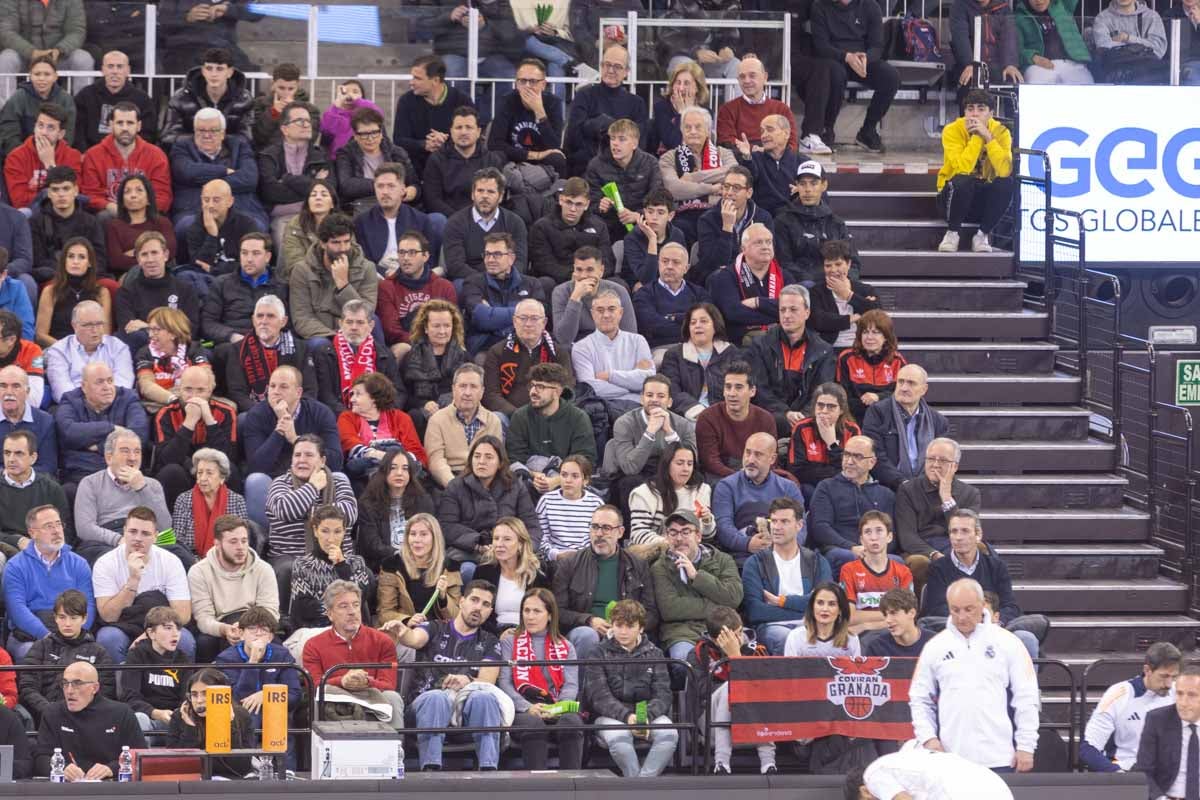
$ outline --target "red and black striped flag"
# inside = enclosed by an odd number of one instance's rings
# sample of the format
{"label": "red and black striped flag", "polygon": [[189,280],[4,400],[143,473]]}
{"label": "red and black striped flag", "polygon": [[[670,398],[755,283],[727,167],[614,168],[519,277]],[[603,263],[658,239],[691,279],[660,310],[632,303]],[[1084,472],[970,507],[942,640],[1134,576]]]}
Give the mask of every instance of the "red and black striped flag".
{"label": "red and black striped flag", "polygon": [[737,744],[758,744],[763,742],[815,738],[836,734],[864,738],[902,741],[913,738],[909,701],[909,688],[916,662],[914,658],[859,657],[801,658],[770,657],[747,657],[730,660],[730,699],[733,742]]}

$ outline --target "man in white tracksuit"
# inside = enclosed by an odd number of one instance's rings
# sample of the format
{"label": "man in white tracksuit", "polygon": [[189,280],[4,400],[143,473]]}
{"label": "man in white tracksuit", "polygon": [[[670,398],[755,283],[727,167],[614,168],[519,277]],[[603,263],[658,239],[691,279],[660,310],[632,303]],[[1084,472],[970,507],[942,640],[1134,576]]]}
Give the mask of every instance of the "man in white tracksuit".
{"label": "man in white tracksuit", "polygon": [[845,800],[980,800],[1012,800],[1013,796],[1007,784],[992,771],[954,754],[926,749],[917,740],[908,742],[897,752],[880,757],[864,769],[855,770],[846,776]]}
{"label": "man in white tracksuit", "polygon": [[[929,750],[952,752],[980,766],[1001,770],[1031,771],[1038,737],[1039,693],[1035,669],[1023,644],[1011,633],[992,621],[984,606],[984,594],[981,585],[972,579],[960,579],[946,589],[951,622],[924,647],[910,687],[910,705],[916,740]],[[1010,720],[1008,698],[1010,691],[1013,716]]]}

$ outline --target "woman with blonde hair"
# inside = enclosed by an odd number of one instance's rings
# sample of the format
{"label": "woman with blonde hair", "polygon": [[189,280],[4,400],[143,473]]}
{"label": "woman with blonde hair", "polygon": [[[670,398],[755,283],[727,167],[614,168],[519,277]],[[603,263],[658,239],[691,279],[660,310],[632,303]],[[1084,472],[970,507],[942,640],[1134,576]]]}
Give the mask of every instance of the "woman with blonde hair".
{"label": "woman with blonde hair", "polygon": [[461,575],[445,557],[446,547],[440,523],[431,513],[414,514],[407,522],[407,529],[399,551],[383,560],[380,568],[377,594],[379,625],[397,619],[411,625],[421,624],[429,619],[451,620],[457,615],[462,585]]}
{"label": "woman with blonde hair", "polygon": [[465,328],[462,316],[456,306],[444,300],[432,299],[419,307],[412,323],[410,340],[412,347],[401,368],[404,384],[409,388],[408,411],[422,436],[427,419],[441,407],[449,403],[453,376],[458,367],[470,360],[465,348]]}
{"label": "woman with blonde hair", "polygon": [[149,342],[139,350],[135,359],[135,368],[138,391],[144,402],[161,406],[173,402],[177,396],[176,389],[184,370],[190,366],[203,364],[211,366],[207,351],[197,342],[193,342],[191,324],[186,314],[178,309],[161,306],[152,310],[147,317]]}
{"label": "woman with blonde hair", "polygon": [[682,141],[680,126],[680,114],[687,108],[693,106],[708,107],[710,96],[704,71],[696,62],[689,60],[679,64],[669,72],[667,83],[662,92],[662,98],[655,103],[653,117],[648,135],[647,152],[657,157],[679,145]]}
{"label": "woman with blonde hair", "polygon": [[473,576],[473,580],[486,580],[497,587],[493,611],[484,625],[485,629],[497,634],[520,624],[522,599],[532,587],[549,587],[549,580],[541,565],[531,534],[523,521],[516,517],[506,516],[498,519],[492,530],[492,540]]}

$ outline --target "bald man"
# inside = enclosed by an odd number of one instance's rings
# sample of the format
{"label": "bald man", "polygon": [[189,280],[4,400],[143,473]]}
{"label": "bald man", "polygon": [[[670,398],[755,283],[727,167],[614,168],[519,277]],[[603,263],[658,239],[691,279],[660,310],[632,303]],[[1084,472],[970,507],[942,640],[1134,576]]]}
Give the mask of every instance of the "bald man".
{"label": "bald man", "polygon": [[717,140],[720,145],[734,149],[738,140],[744,136],[753,144],[761,144],[761,122],[769,115],[782,115],[789,121],[788,147],[795,149],[797,145],[797,128],[793,114],[787,104],[768,96],[767,91],[768,74],[762,62],[755,58],[744,58],[737,66],[737,78],[741,96],[723,103],[719,110],[717,118]]}
{"label": "bald man", "polygon": [[760,432],[751,435],[747,440],[743,452],[741,469],[718,482],[713,493],[713,510],[717,520],[717,536],[720,548],[733,555],[740,567],[752,554],[769,546],[771,541],[761,520],[765,520],[771,503],[778,498],[790,498],[798,504],[803,515],[804,503],[799,486],[793,481],[772,471],[776,461],[778,446],[774,436]]}
{"label": "bald man", "polygon": [[64,699],[49,706],[42,718],[38,732],[34,775],[49,776],[51,755],[59,747],[68,760],[65,776],[67,781],[115,779],[119,768],[117,761],[124,745],[136,750],[147,746],[135,714],[126,704],[111,700],[100,694],[99,677],[95,667],[87,661],[74,661],[63,671],[62,680]]}
{"label": "bald man", "polygon": [[[810,503],[810,546],[818,549],[830,562],[835,577],[840,575],[842,566],[864,556],[866,547],[860,542],[859,521],[864,512],[873,510],[894,516],[896,497],[892,490],[872,480],[869,472],[875,461],[873,440],[860,434],[846,440],[842,453],[840,473],[819,482],[813,492]],[[797,449],[822,438],[820,417],[815,424],[798,426],[793,435],[792,448]],[[832,399],[830,395],[822,395],[818,389],[818,402]]]}
{"label": "bald man", "polygon": [[15,365],[10,365],[0,370],[0,439],[15,430],[28,430],[37,438],[39,458],[34,466],[37,471],[56,478],[58,469],[58,449],[57,436],[53,416],[33,406],[29,399],[30,389],[28,376],[24,369]]}
{"label": "bald man", "polygon": [[629,53],[623,46],[615,44],[606,48],[601,57],[599,83],[588,85],[576,92],[571,104],[567,122],[565,149],[571,175],[582,176],[588,163],[597,153],[611,123],[619,119],[628,119],[637,124],[641,132],[640,147],[645,150],[649,126],[646,102],[629,91],[624,85],[628,75]]}
{"label": "bald man", "polygon": [[897,373],[896,389],[893,395],[868,407],[863,419],[862,431],[874,440],[877,460],[871,474],[874,478],[895,492],[905,480],[920,477],[923,473],[927,448],[934,439],[947,436],[949,424],[943,415],[930,407],[924,398],[928,390],[928,372],[918,365],[909,363]]}
{"label": "bald man", "polygon": [[[129,57],[119,49],[104,53],[100,69],[104,80],[88,84],[75,95],[75,104],[77,115],[74,136],[75,144],[82,149],[87,149],[100,143],[111,131],[110,122],[114,107],[121,101],[130,102],[137,107],[142,126],[140,136],[148,142],[156,142],[158,131],[158,108],[148,94],[130,81],[131,65]],[[89,35],[96,34],[93,24],[89,21]],[[104,41],[103,37],[94,37],[92,41]]]}
{"label": "bald man", "polygon": [[240,243],[244,235],[262,229],[252,216],[235,208],[233,190],[225,179],[215,179],[205,184],[200,195],[200,212],[185,231],[177,230],[187,242],[187,250],[192,263],[181,267],[178,274],[191,282],[202,297],[215,277],[237,271],[240,265]]}
{"label": "bald man", "polygon": [[154,476],[162,485],[168,508],[174,508],[175,499],[194,484],[190,469],[192,455],[201,448],[213,448],[228,454],[235,452],[237,409],[231,404],[213,397],[216,385],[213,372],[208,364],[187,367],[182,373],[177,399],[159,410],[154,419],[152,430],[154,445]]}

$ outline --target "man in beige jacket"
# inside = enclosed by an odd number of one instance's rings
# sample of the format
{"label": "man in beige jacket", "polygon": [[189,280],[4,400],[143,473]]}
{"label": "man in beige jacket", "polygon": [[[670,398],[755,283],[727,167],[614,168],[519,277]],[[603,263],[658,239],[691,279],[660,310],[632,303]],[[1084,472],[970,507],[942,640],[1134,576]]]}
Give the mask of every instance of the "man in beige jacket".
{"label": "man in beige jacket", "polygon": [[467,453],[472,442],[480,435],[490,435],[503,439],[500,417],[480,405],[483,392],[484,369],[473,363],[467,363],[459,367],[454,374],[452,388],[452,404],[432,414],[427,423],[424,442],[429,461],[429,471],[438,485],[444,488],[455,477],[461,474],[467,466]]}

